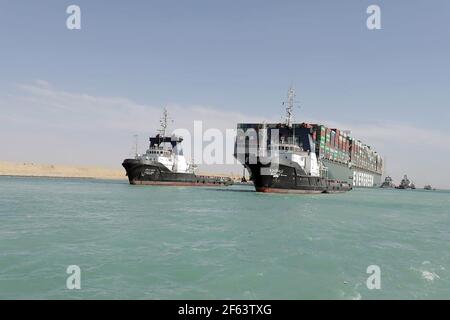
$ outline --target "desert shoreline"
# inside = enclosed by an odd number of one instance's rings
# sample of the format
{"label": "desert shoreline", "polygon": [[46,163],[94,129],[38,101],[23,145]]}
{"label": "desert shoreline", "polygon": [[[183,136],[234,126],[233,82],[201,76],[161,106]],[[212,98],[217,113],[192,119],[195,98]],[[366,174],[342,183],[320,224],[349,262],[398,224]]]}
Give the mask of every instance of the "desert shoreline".
{"label": "desert shoreline", "polygon": [[122,180],[126,182],[127,178],[124,170],[112,168],[106,168],[94,166],[56,165],[58,164],[38,164],[32,163],[4,162],[3,160],[0,164],[0,176],[18,177],[63,178],[92,179],[113,180]]}
{"label": "desert shoreline", "polygon": [[[54,164],[42,164],[23,162],[12,162],[0,161],[0,176],[11,177],[44,178],[79,179],[113,180],[122,181],[128,181],[126,174],[124,169],[93,166],[62,165]],[[208,175],[222,177],[229,177],[236,181],[240,179],[240,177],[230,174],[199,172],[198,175]]]}

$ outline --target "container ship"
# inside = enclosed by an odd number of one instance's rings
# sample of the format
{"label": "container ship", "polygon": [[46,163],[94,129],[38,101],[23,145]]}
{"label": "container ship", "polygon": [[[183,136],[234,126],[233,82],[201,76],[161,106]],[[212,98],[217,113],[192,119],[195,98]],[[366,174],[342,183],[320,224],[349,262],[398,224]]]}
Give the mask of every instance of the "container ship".
{"label": "container ship", "polygon": [[[247,168],[255,185],[256,191],[281,192],[286,191],[311,193],[348,191],[349,187],[371,187],[380,186],[383,172],[383,159],[372,147],[351,136],[349,132],[319,124],[303,123],[293,123],[293,111],[295,100],[295,91],[291,88],[288,93],[288,98],[286,102],[286,118],[284,123],[241,123],[237,125],[237,132],[235,148],[235,157]],[[269,168],[273,163],[275,161],[279,169],[272,172],[261,174],[262,168]],[[273,137],[273,129],[277,129],[275,134],[279,137]],[[263,149],[264,156],[260,156]]]}
{"label": "container ship", "polygon": [[156,136],[149,138],[150,145],[147,151],[143,154],[136,153],[134,158],[125,159],[122,164],[126,171],[130,184],[135,185],[158,185],[181,186],[227,186],[233,183],[231,179],[227,177],[222,177],[199,175],[195,174],[196,166],[192,163],[187,161],[183,154],[182,144],[183,138],[179,136],[166,136],[166,131],[168,123],[168,114],[165,108],[161,122],[161,128]]}

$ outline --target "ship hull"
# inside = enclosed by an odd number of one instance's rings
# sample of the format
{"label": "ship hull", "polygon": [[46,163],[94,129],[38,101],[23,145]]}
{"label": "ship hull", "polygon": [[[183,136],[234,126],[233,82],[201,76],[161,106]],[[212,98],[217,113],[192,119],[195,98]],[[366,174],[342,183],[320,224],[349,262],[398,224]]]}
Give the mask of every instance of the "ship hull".
{"label": "ship hull", "polygon": [[232,184],[232,180],[228,178],[198,175],[191,173],[177,173],[169,170],[161,164],[154,164],[142,163],[141,161],[133,159],[126,159],[122,164],[126,171],[130,184],[135,185],[147,185],[170,186],[223,186]]}
{"label": "ship hull", "polygon": [[324,166],[328,168],[328,178],[334,180],[347,182],[356,188],[371,187],[377,187],[381,185],[382,175],[378,173],[371,172],[371,171],[355,167],[350,168],[347,164],[337,162],[326,159],[322,159]]}
{"label": "ship hull", "polygon": [[258,162],[257,164],[245,164],[245,166],[249,171],[256,191],[266,193],[281,193],[304,194],[337,193],[345,192],[351,190],[351,185],[347,183],[328,179],[320,177],[315,177],[306,175],[298,174],[295,168],[283,165],[279,165],[278,169],[272,174],[268,174],[270,171],[270,165],[264,165]]}

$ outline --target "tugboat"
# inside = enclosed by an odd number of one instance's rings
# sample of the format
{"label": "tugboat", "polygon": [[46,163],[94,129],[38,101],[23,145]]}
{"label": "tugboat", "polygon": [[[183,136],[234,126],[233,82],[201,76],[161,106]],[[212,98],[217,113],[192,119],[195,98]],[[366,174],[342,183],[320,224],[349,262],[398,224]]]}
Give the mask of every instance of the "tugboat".
{"label": "tugboat", "polygon": [[156,136],[150,138],[150,145],[147,151],[141,155],[136,152],[135,159],[125,159],[122,164],[126,171],[130,184],[135,185],[159,185],[182,186],[227,186],[233,183],[231,179],[226,177],[218,177],[212,176],[196,175],[196,165],[187,161],[184,156],[181,144],[184,139],[178,135],[166,136],[166,131],[168,124],[168,114],[165,108],[160,122],[161,128]]}
{"label": "tugboat", "polygon": [[389,176],[388,175],[385,179],[385,181],[381,184],[380,188],[395,188],[395,184],[393,183],[393,179]]}
{"label": "tugboat", "polygon": [[415,189],[415,185],[408,179],[407,175],[404,175],[404,177],[401,182],[399,186],[396,187],[396,189]]}
{"label": "tugboat", "polygon": [[[315,147],[307,148],[296,136],[296,126],[292,122],[295,92],[292,88],[288,91],[287,112],[285,123],[269,124],[238,124],[238,130],[236,138],[235,152],[234,156],[239,160],[250,173],[256,192],[309,194],[316,193],[341,193],[351,190],[352,186],[348,182],[329,179],[327,175],[327,169],[316,156]],[[305,138],[313,145],[311,134],[305,134]],[[254,136],[248,136],[248,132],[254,132]]]}

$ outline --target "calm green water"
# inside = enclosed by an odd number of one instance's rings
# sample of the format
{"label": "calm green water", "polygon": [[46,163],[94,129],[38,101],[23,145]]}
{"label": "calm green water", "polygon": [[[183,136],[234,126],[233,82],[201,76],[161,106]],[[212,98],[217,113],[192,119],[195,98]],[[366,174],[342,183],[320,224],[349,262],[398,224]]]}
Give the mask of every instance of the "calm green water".
{"label": "calm green water", "polygon": [[[118,298],[141,299],[387,299],[450,298],[450,193],[441,191],[357,190],[342,195],[279,195],[257,194],[244,186],[224,189],[131,186],[121,182],[82,180],[0,177],[0,298],[15,299],[25,298],[38,299],[95,299]],[[77,264],[81,269],[81,290],[66,289],[66,267]],[[366,286],[368,265],[378,265],[381,269],[381,290],[369,290]]]}

